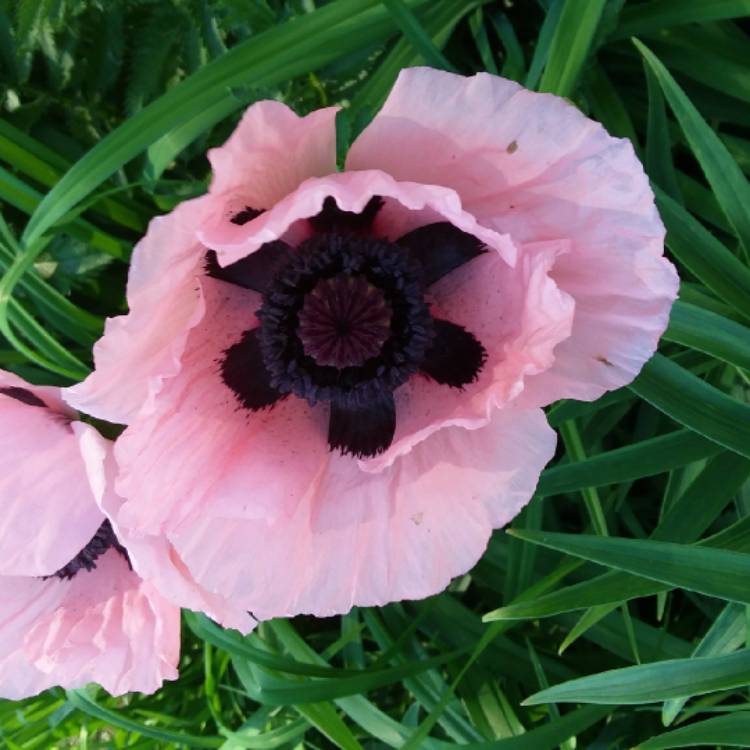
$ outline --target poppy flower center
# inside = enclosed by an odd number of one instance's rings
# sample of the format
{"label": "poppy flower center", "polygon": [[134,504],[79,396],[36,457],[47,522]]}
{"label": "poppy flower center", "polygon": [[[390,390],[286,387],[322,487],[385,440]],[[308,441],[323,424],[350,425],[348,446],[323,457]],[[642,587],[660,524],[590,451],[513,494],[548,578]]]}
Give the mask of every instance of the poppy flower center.
{"label": "poppy flower center", "polygon": [[333,278],[321,279],[306,296],[298,316],[299,323],[297,332],[305,353],[319,365],[340,368],[361,366],[368,360],[378,356],[390,333],[392,311],[382,291],[369,282],[364,276],[341,274]]}
{"label": "poppy flower center", "polygon": [[[263,302],[256,312],[260,325],[245,331],[240,340],[227,349],[221,362],[221,378],[243,407],[258,412],[291,395],[305,400],[312,406],[324,401],[330,405],[328,443],[331,448],[360,457],[374,456],[388,449],[397,428],[394,391],[417,373],[449,387],[464,388],[478,377],[487,355],[481,343],[461,326],[432,316],[424,294],[431,284],[486,251],[480,240],[445,221],[419,227],[393,242],[373,235],[373,227],[384,200],[374,195],[360,213],[341,210],[332,197],[326,198],[320,213],[308,220],[312,235],[294,249],[281,240],[270,241],[251,254],[227,266],[221,266],[214,251],[207,252],[205,269],[208,276],[261,293]],[[238,225],[251,221],[261,213],[248,207],[230,220]]]}
{"label": "poppy flower center", "polygon": [[303,243],[277,271],[264,296],[258,317],[262,323],[257,334],[259,348],[273,388],[279,393],[296,395],[313,405],[320,401],[347,399],[362,400],[391,392],[418,369],[433,337],[432,322],[415,266],[401,248],[383,240],[333,232],[314,236]]}
{"label": "poppy flower center", "polygon": [[92,538],[87,544],[71,561],[47,578],[56,577],[65,580],[69,580],[76,576],[81,570],[91,571],[96,568],[97,560],[110,549],[114,549],[118,552],[130,563],[127,552],[117,539],[109,520],[105,520]]}

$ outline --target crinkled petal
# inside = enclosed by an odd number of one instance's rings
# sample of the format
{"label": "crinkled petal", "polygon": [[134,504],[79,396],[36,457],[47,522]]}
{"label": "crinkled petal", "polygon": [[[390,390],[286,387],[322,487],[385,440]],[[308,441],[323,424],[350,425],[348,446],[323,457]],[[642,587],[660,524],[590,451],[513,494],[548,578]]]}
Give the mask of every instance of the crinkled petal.
{"label": "crinkled petal", "polygon": [[11,374],[0,372],[0,388],[17,388],[43,401],[47,406],[33,405],[0,392],[0,517],[0,574],[5,575],[49,575],[60,569],[82,549],[93,536],[103,520],[101,512],[95,504],[79,447],[79,437],[94,428],[79,422],[71,422],[73,413],[61,403],[58,389],[32,386]]}
{"label": "crinkled petal", "polygon": [[[292,397],[261,413],[239,410],[231,391],[219,380],[217,354],[240,334],[253,300],[251,292],[207,278],[204,283],[207,304],[213,312],[192,332],[181,377],[168,381],[159,396],[157,411],[132,423],[118,441],[115,452],[119,468],[118,494],[127,499],[117,515],[123,538],[162,534],[194,584],[261,618],[304,611],[321,614],[347,610],[353,603],[368,604],[432,594],[472,565],[482,552],[491,528],[507,522],[529,498],[544,463],[551,457],[555,438],[540,412],[495,411],[488,425],[475,431],[451,426],[439,431],[380,473],[363,473],[354,459],[327,451],[327,410]],[[361,546],[355,579],[339,583]],[[421,530],[420,512],[435,520]],[[412,549],[410,538],[416,534],[420,545]]]}
{"label": "crinkled petal", "polygon": [[94,346],[95,371],[83,382],[63,391],[66,401],[81,411],[115,423],[128,423],[141,408],[150,409],[164,379],[179,371],[181,354],[189,331],[202,317],[203,305],[195,275],[201,271],[205,250],[195,238],[196,227],[204,213],[207,199],[195,199],[181,204],[169,214],[153,219],[144,238],[136,245],[130,267],[127,295],[130,312],[126,315],[108,319],[103,337]]}
{"label": "crinkled petal", "polygon": [[442,591],[452,578],[469,570],[483,553],[491,531],[512,519],[531,497],[541,470],[554,453],[555,437],[541,411],[495,410],[490,423],[474,431],[452,426],[438,431],[381,473],[363,473],[350,458],[328,453],[319,474],[289,517],[274,519],[229,516],[196,512],[168,534],[195,577],[207,587],[245,603],[259,619],[303,613],[326,616],[348,611],[353,606],[377,606],[394,600],[422,598]]}
{"label": "crinkled petal", "polygon": [[380,168],[397,178],[448,186],[460,194],[464,207],[484,223],[522,243],[561,239],[570,241],[570,253],[561,257],[552,274],[561,288],[576,300],[576,315],[570,339],[558,347],[553,367],[529,380],[522,400],[528,405],[545,404],[563,397],[591,400],[632,380],[655,349],[677,293],[678,278],[672,265],[663,257],[663,229],[647,179],[629,141],[610,137],[604,129],[559,97],[527,91],[515,83],[486,73],[467,78],[422,67],[403,71],[380,113],[351,147],[346,165],[353,170]]}
{"label": "crinkled petal", "polygon": [[24,650],[24,639],[35,623],[59,606],[65,590],[58,579],[43,580],[39,578],[0,576],[0,698],[18,700],[38,693],[54,685],[54,677],[36,669]]}
{"label": "crinkled petal", "polygon": [[231,237],[211,223],[203,225],[198,233],[204,243],[217,251],[219,263],[223,266],[233,263],[255,251],[265,243],[287,237],[289,232],[294,232],[292,244],[297,244],[310,230],[297,226],[302,220],[317,215],[322,209],[326,198],[333,197],[340,210],[358,213],[363,211],[372,197],[376,195],[384,198],[384,207],[378,212],[373,225],[373,234],[393,240],[420,226],[438,221],[447,221],[497,250],[508,264],[515,264],[517,250],[509,238],[477,223],[474,217],[463,209],[459,196],[452,190],[438,186],[396,181],[389,175],[377,169],[358,172],[346,172],[307,180],[296,190],[263,214],[241,226],[232,225]]}
{"label": "crinkled petal", "polygon": [[247,109],[236,129],[223,145],[207,152],[213,171],[213,178],[210,189],[212,194],[225,194],[235,197],[240,196],[247,206],[256,209],[266,209],[297,188],[299,184],[309,177],[326,175],[336,171],[336,139],[335,120],[339,107],[331,107],[317,110],[301,118],[287,106],[277,101],[266,100],[255,103]]}
{"label": "crinkled petal", "polygon": [[220,363],[224,350],[240,339],[245,330],[257,325],[254,312],[260,302],[258,294],[208,277],[201,282],[209,313],[193,331],[183,357],[181,376],[166,382],[152,413],[136,419],[116,442],[115,453],[120,470],[115,489],[126,501],[119,520],[135,534],[160,532],[165,525],[177,523],[194,509],[203,507],[210,498],[211,512],[226,515],[272,517],[290,512],[318,471],[326,453],[327,414],[324,409],[313,409],[298,398],[288,398],[258,413],[242,409],[233,391],[222,381]]}
{"label": "crinkled petal", "polygon": [[270,208],[287,195],[295,191],[302,182],[311,177],[320,177],[336,172],[336,144],[335,119],[338,107],[317,110],[301,118],[284,104],[273,101],[260,101],[247,110],[235,131],[224,145],[209,152],[208,156],[214,170],[214,176],[210,187],[211,211],[203,237],[211,236],[210,247],[236,242],[238,237],[245,236],[241,226],[248,215]]}
{"label": "crinkled petal", "polygon": [[110,550],[98,559],[96,568],[89,572],[82,571],[69,581],[54,578],[0,577],[0,696],[17,699],[35,694],[53,685],[76,689],[90,682],[97,682],[114,695],[135,691],[150,693],[158,689],[165,679],[175,679],[179,648],[179,610],[164,600],[151,585],[140,580],[117,550]]}
{"label": "crinkled petal", "polygon": [[526,379],[547,369],[554,362],[558,345],[570,335],[575,308],[574,300],[558,287],[549,272],[559,256],[569,251],[566,242],[543,242],[522,246],[517,265],[511,269],[496,253],[488,252],[471,261],[447,276],[430,289],[436,316],[464,327],[482,344],[487,353],[487,359],[476,381],[461,389],[447,387],[425,377],[415,376],[397,391],[397,428],[393,442],[385,452],[373,458],[360,461],[360,467],[367,471],[379,471],[436,431],[452,424],[475,430],[491,420],[492,411],[514,401],[522,393]]}
{"label": "crinkled petal", "polygon": [[114,490],[114,482],[117,470],[113,452],[113,444],[96,433],[87,435],[81,445],[91,483],[99,508],[109,518],[119,542],[126,548],[132,565],[138,574],[156,588],[174,605],[204,612],[226,627],[236,628],[244,633],[249,632],[256,623],[245,610],[199,586],[167,538],[160,535],[131,535],[119,522],[119,513],[124,501]]}

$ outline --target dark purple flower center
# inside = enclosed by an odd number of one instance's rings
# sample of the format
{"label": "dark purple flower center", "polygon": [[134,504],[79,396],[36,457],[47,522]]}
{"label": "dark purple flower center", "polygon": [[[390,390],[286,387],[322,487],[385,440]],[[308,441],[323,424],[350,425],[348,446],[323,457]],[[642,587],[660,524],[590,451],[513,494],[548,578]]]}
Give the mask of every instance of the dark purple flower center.
{"label": "dark purple flower center", "polygon": [[47,578],[57,577],[63,580],[70,580],[82,570],[91,571],[96,568],[97,560],[110,549],[114,549],[125,558],[129,565],[130,561],[127,552],[117,539],[112,528],[109,520],[105,520],[92,538],[87,544],[71,561]]}
{"label": "dark purple flower center", "polygon": [[368,360],[378,356],[390,334],[392,311],[382,290],[370,283],[365,276],[359,275],[340,274],[332,278],[320,279],[314,288],[306,295],[301,309],[298,314],[298,325],[297,332],[305,354],[313,359],[316,364],[340,369],[362,365]]}
{"label": "dark purple flower center", "polygon": [[[384,201],[375,195],[360,214],[340,210],[332,198],[327,198],[320,213],[309,221],[314,235],[294,249],[280,241],[270,242],[251,255],[223,268],[212,250],[206,256],[206,274],[261,293],[264,299],[257,315],[261,326],[247,330],[225,353],[221,368],[222,378],[244,408],[255,410],[269,408],[291,394],[313,405],[321,401],[330,403],[328,446],[359,457],[373,456],[389,448],[397,424],[393,391],[417,373],[454,388],[463,388],[477,378],[487,356],[484,348],[473,335],[454,323],[432,317],[424,296],[428,286],[485,251],[480,240],[444,221],[421,227],[392,242],[371,236],[371,227]],[[238,224],[251,220],[260,213],[248,207],[231,220]]]}

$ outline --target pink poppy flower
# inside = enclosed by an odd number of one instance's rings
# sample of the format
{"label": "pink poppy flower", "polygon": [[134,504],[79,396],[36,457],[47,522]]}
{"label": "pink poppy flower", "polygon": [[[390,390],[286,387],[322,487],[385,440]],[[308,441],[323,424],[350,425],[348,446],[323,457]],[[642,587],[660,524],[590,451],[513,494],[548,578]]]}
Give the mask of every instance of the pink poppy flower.
{"label": "pink poppy flower", "polygon": [[629,142],[615,139],[561,98],[529,92],[512,82],[484,74],[468,78],[427,69],[404,70],[382,110],[352,145],[343,173],[335,170],[334,107],[300,118],[280,103],[262,102],[251,106],[226,144],[208,154],[215,174],[208,194],[154,220],[135,251],[128,286],[129,314],[111,321],[95,350],[96,372],[68,392],[69,401],[86,412],[130,425],[117,443],[119,522],[135,538],[164,538],[199,587],[260,617],[306,613],[322,615],[436,593],[478,561],[492,531],[510,521],[529,499],[556,442],[540,407],[560,398],[593,399],[632,380],[657,346],[678,287],[675,270],[663,257],[663,231],[646,178]]}
{"label": "pink poppy flower", "polygon": [[109,445],[92,427],[77,420],[77,415],[62,402],[58,388],[31,386],[12,374],[0,371],[0,624],[0,696],[17,700],[56,685],[76,688],[95,681],[115,695],[131,691],[154,692],[165,679],[175,679],[179,647],[179,609],[167,602],[153,585],[144,581],[132,571],[127,553],[96,501],[97,466]]}

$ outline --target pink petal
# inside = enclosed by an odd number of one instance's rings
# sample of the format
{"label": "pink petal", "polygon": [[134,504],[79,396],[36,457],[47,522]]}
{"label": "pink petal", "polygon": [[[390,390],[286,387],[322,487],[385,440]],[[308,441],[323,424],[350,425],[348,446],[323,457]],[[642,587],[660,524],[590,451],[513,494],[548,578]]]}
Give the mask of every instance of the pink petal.
{"label": "pink petal", "polygon": [[77,413],[67,405],[63,398],[63,394],[61,389],[53,386],[44,386],[32,385],[20,377],[10,372],[0,369],[0,388],[20,388],[28,391],[41,400],[54,412],[70,420],[78,418]]}
{"label": "pink petal", "polygon": [[16,699],[32,695],[53,685],[74,688],[96,681],[114,695],[136,690],[149,693],[159,688],[164,679],[175,679],[179,647],[179,610],[166,602],[150,585],[142,582],[118,552],[111,550],[98,559],[96,570],[80,572],[72,580],[0,577],[0,696]]}
{"label": "pink petal", "polygon": [[381,169],[401,180],[411,180],[452,187],[461,197],[464,206],[484,224],[511,235],[515,241],[524,243],[560,239],[570,241],[571,253],[561,257],[552,274],[556,282],[577,301],[572,337],[557,349],[555,366],[529,380],[523,399],[527,405],[544,404],[565,397],[589,400],[631,381],[655,349],[677,293],[678,278],[671,264],[663,258],[663,230],[646,176],[628,140],[616,139],[561,98],[524,90],[516,83],[483,73],[469,78],[422,68],[403,70],[381,112],[351,147],[346,166],[351,169]]}
{"label": "pink petal", "polygon": [[[475,431],[452,426],[435,433],[383,472],[375,474],[362,473],[352,459],[329,453],[319,473],[289,517],[276,519],[224,517],[198,511],[168,535],[197,579],[209,588],[243,603],[260,619],[302,613],[326,616],[348,611],[352,606],[372,606],[403,599],[421,598],[442,591],[452,578],[469,570],[483,553],[492,529],[503,525],[516,515],[531,497],[541,470],[554,453],[555,437],[541,411],[513,411],[495,411],[489,424]],[[277,480],[271,468],[256,478],[258,484]]]}
{"label": "pink petal", "polygon": [[54,685],[54,677],[36,669],[24,651],[23,645],[26,635],[38,620],[59,606],[64,591],[58,579],[43,580],[38,578],[0,576],[0,697],[13,700],[18,700],[38,693]]}
{"label": "pink petal", "polygon": [[208,156],[214,170],[214,177],[210,188],[211,214],[200,236],[208,246],[214,248],[245,234],[242,227],[232,223],[231,218],[247,208],[254,210],[269,209],[286,196],[295,191],[302,182],[311,177],[320,177],[336,172],[336,143],[335,120],[338,107],[317,110],[304,117],[299,117],[285,105],[274,101],[260,101],[247,110],[235,131],[223,146],[209,151]]}
{"label": "pink petal", "polygon": [[79,438],[94,428],[79,422],[70,422],[74,414],[62,404],[58,389],[32,386],[9,373],[0,372],[0,388],[20,388],[45,402],[47,406],[30,405],[0,392],[0,491],[0,575],[49,575],[60,569],[82,549],[93,536],[103,520],[102,514],[95,504],[79,446]]}
{"label": "pink petal", "polygon": [[[127,500],[118,510],[104,506],[117,520],[119,533],[128,542],[157,543],[147,535],[163,536],[168,541],[148,559],[133,546],[135,566],[171,596],[167,576],[154,572],[166,554],[186,582],[200,601],[201,608],[216,614],[221,598],[262,618],[294,611],[327,612],[391,598],[424,596],[440,589],[451,577],[467,570],[481,554],[492,526],[505,524],[529,498],[542,467],[551,455],[555,439],[540,413],[494,411],[489,426],[472,432],[458,427],[442,429],[380,474],[361,472],[356,461],[329,452],[326,443],[327,411],[321,406],[312,409],[293,396],[258,414],[239,410],[233,395],[219,379],[217,360],[222,350],[238,339],[257,303],[257,294],[207,278],[203,283],[207,309],[213,311],[191,332],[180,376],[165,383],[153,413],[139,416],[119,439],[114,450],[120,471],[116,491]],[[374,583],[362,571],[336,599],[332,590],[349,566],[361,535],[362,559],[356,564],[363,569],[374,566]],[[435,512],[429,534],[420,532],[410,516]],[[419,554],[402,549],[397,539],[416,534],[421,539]],[[341,526],[333,536],[318,536],[316,528],[326,529],[336,517]],[[310,566],[315,586],[303,594]],[[409,565],[401,578],[392,572],[401,563]],[[375,516],[372,539],[369,531],[371,514]],[[217,597],[210,603],[205,597],[206,590]],[[377,550],[385,550],[385,562],[379,560]],[[272,583],[288,569],[289,577]],[[313,591],[323,591],[318,605]],[[428,543],[435,539],[434,556]],[[449,534],[452,547],[444,549]]]}
{"label": "pink petal", "polygon": [[247,109],[237,127],[225,144],[208,152],[208,157],[214,172],[210,190],[213,195],[224,194],[243,201],[248,206],[255,209],[269,208],[309,177],[326,175],[336,171],[336,142],[335,119],[339,107],[331,107],[317,110],[304,117],[299,117],[287,106],[279,102],[268,100],[255,103]]}
{"label": "pink petal", "polygon": [[374,458],[360,461],[360,467],[367,471],[380,471],[437,430],[454,424],[473,430],[490,422],[494,409],[503,407],[518,397],[527,378],[547,369],[555,360],[556,347],[570,335],[575,306],[573,299],[559,288],[549,274],[558,257],[568,251],[567,242],[547,242],[523,245],[516,267],[511,269],[496,253],[488,252],[454,271],[431,288],[434,315],[462,326],[475,335],[487,350],[488,358],[476,381],[461,389],[449,388],[424,377],[414,377],[397,391],[397,428],[393,443],[384,453]]}
{"label": "pink petal", "polygon": [[[156,533],[168,519],[176,523],[207,495],[220,498],[217,512],[245,514],[247,488],[252,485],[256,463],[279,468],[275,480],[255,490],[254,512],[274,515],[287,512],[287,504],[296,502],[302,489],[317,470],[326,453],[327,415],[322,407],[312,409],[294,397],[278,403],[272,410],[253,414],[240,410],[232,392],[222,383],[217,362],[226,348],[238,341],[244,331],[258,324],[253,313],[260,303],[259,295],[205,277],[200,283],[205,295],[205,318],[193,331],[181,361],[182,376],[166,383],[152,409],[119,439],[115,452],[121,469],[116,491],[128,500],[122,514],[126,524],[140,533]],[[343,210],[361,210],[374,193],[394,198],[402,214],[412,210],[424,220],[425,209],[482,238],[502,258],[514,260],[518,249],[504,237],[481,227],[463,210],[451,190],[396,183],[386,175],[375,172],[343,175],[308,181],[295,194],[244,227],[251,228],[242,255],[285,233],[292,222],[318,212],[326,196],[333,195]],[[183,451],[189,451],[191,471],[187,471]],[[223,263],[235,259],[224,255]]]}
{"label": "pink petal", "polygon": [[183,358],[181,375],[166,382],[151,414],[140,416],[118,439],[114,452],[120,468],[116,491],[127,500],[120,514],[120,522],[136,534],[157,533],[168,524],[174,524],[210,501],[212,513],[226,517],[273,517],[291,512],[327,455],[325,410],[311,409],[304,401],[291,397],[262,412],[241,410],[232,391],[221,380],[218,363],[225,349],[240,339],[243,331],[257,324],[254,314],[260,295],[207,277],[201,281],[209,313],[192,332]]}
{"label": "pink petal", "polygon": [[204,214],[205,198],[184,202],[168,215],[152,219],[146,236],[135,246],[129,274],[128,293],[129,314],[107,320],[104,336],[94,346],[95,370],[84,382],[65,390],[65,401],[84,412],[115,423],[127,423],[140,408],[150,409],[163,381],[179,371],[181,354],[190,328],[203,316],[203,304],[195,278],[202,267],[205,250],[195,238],[195,227]]}
{"label": "pink petal", "polygon": [[311,178],[272,208],[246,224],[238,226],[226,220],[219,224],[202,225],[198,233],[206,245],[216,249],[221,265],[228,265],[255,251],[265,243],[287,236],[287,232],[296,232],[294,245],[306,236],[295,224],[320,212],[327,197],[333,197],[341,210],[360,213],[373,195],[384,197],[386,204],[377,217],[374,228],[375,234],[393,239],[419,226],[437,221],[448,221],[498,250],[507,263],[514,264],[517,250],[509,239],[477,223],[473,216],[463,210],[460,199],[454,191],[437,186],[397,181],[383,171],[370,171],[337,173],[323,178]]}
{"label": "pink petal", "polygon": [[130,534],[119,522],[119,513],[124,501],[113,489],[117,468],[113,453],[113,444],[94,432],[81,445],[91,483],[99,508],[109,518],[118,540],[126,547],[132,566],[139,575],[157,589],[174,605],[203,612],[226,627],[232,627],[245,633],[252,629],[255,623],[245,610],[200,587],[194,579],[174,548],[165,536],[138,536]]}

